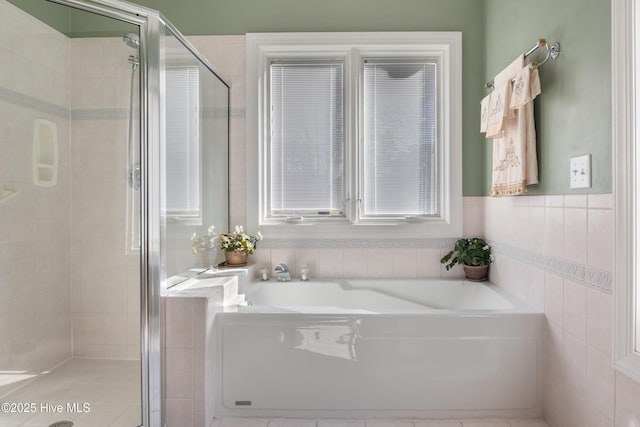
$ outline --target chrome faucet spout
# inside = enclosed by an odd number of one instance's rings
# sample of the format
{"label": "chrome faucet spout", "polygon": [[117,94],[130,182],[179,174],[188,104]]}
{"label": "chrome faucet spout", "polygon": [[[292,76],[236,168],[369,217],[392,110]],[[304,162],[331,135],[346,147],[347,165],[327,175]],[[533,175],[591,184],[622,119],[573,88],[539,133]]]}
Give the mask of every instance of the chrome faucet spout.
{"label": "chrome faucet spout", "polygon": [[287,281],[291,281],[291,275],[288,268],[284,263],[280,263],[273,269],[276,273],[276,277],[277,281],[281,281],[283,282]]}

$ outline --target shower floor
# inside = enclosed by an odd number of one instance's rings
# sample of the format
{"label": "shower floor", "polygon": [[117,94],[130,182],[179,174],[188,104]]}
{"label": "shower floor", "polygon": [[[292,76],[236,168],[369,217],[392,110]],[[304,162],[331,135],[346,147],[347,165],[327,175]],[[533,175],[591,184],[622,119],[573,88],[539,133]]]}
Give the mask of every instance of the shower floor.
{"label": "shower floor", "polygon": [[[125,360],[71,359],[65,363],[0,400],[3,405],[0,411],[0,427],[48,427],[55,422],[64,420],[73,422],[73,427],[130,427],[139,425],[141,416],[140,389],[140,362]],[[9,414],[5,411],[7,403],[14,404],[14,412]],[[28,405],[29,412],[25,412],[25,405]]]}

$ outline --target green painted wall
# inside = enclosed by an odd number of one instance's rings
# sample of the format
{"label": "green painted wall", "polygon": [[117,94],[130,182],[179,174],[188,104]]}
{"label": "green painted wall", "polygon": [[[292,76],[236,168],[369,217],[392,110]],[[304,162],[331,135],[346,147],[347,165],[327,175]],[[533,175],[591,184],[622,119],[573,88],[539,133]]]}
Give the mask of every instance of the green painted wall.
{"label": "green painted wall", "polygon": [[111,18],[101,16],[81,10],[72,9],[70,12],[71,27],[69,36],[74,38],[91,37],[120,37],[132,32],[139,33],[139,26],[124,22]]}
{"label": "green painted wall", "polygon": [[69,36],[70,32],[70,8],[46,1],[40,0],[7,0],[8,2],[13,4],[51,27],[64,34]]}
{"label": "green painted wall", "polygon": [[138,32],[138,26],[94,14],[81,10],[68,7],[55,3],[44,0],[6,0],[58,31],[70,37],[86,37],[119,36],[133,31]]}
{"label": "green painted wall", "polygon": [[[547,63],[539,69],[543,92],[535,102],[540,184],[528,187],[530,194],[608,193],[612,191],[611,91],[611,48],[610,4],[608,0],[486,0],[485,29],[485,76],[488,81],[521,52],[528,50],[538,38],[561,42],[562,53],[557,61]],[[592,153],[592,188],[588,190],[570,190],[569,185],[569,159],[575,156]],[[489,193],[492,149],[490,140],[486,142],[484,195]]]}

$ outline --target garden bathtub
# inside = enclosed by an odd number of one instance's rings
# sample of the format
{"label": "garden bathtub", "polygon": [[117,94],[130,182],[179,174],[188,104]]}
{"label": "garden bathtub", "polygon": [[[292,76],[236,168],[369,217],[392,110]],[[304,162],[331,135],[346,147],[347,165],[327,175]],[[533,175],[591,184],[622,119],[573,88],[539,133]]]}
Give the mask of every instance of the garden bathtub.
{"label": "garden bathtub", "polygon": [[487,283],[437,280],[395,280],[342,280],[307,282],[261,282],[250,284],[245,293],[249,306],[216,315],[215,399],[217,416],[294,417],[327,418],[414,417],[435,418],[481,416],[535,417],[541,415],[541,380],[544,314]]}

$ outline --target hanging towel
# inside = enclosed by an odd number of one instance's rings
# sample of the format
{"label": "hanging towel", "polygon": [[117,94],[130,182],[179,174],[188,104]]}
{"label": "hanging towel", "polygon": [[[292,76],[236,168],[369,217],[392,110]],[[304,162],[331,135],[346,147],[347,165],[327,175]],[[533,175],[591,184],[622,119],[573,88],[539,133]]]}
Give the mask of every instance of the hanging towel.
{"label": "hanging towel", "polygon": [[494,90],[490,95],[487,123],[486,132],[486,138],[499,138],[503,136],[507,119],[514,117],[512,111],[509,107],[511,92],[511,80],[508,79],[503,81],[494,81]]}
{"label": "hanging towel", "polygon": [[519,108],[532,101],[541,91],[538,71],[536,66],[532,69],[528,64],[518,72],[514,78],[513,87],[510,102],[510,108],[515,109]]}
{"label": "hanging towel", "polygon": [[[506,119],[502,136],[493,140],[493,163],[491,196],[504,196],[520,194],[526,192],[526,185],[538,183],[535,127],[533,114],[532,93],[539,91],[539,81],[536,70],[523,71],[523,67],[528,68],[522,54],[494,78],[494,82],[502,84],[506,80],[510,81],[518,76],[526,79],[525,86],[520,89],[526,92],[524,99],[532,98],[516,109],[509,109],[513,114]],[[515,99],[516,104],[522,99]]]}
{"label": "hanging towel", "polygon": [[491,98],[491,94],[487,95],[481,102],[481,113],[480,132],[482,133],[486,133],[488,120],[490,102]]}

